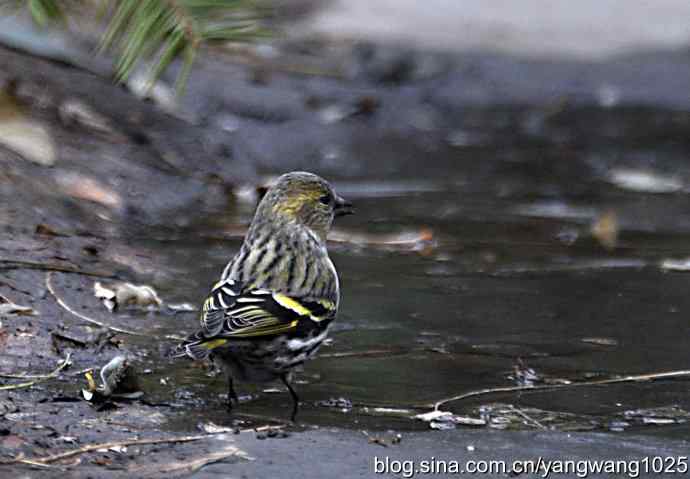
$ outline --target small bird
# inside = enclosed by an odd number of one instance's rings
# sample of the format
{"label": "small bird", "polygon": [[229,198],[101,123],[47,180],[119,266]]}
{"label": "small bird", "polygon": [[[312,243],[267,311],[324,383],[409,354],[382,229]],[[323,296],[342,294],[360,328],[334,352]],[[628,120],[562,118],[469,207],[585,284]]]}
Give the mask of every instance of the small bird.
{"label": "small bird", "polygon": [[202,359],[210,356],[222,366],[228,376],[228,408],[232,409],[233,401],[239,402],[232,381],[265,382],[280,379],[290,392],[293,401],[292,420],[297,414],[299,399],[289,380],[291,370],[313,357],[327,336],[331,324],[336,317],[340,300],[339,277],[327,251],[326,238],[335,217],[353,213],[352,204],[339,197],[328,182],[313,173],[292,172],[280,176],[260,202],[240,250],[229,262],[204,303],[200,317],[201,329],[188,337],[174,349],[172,356]]}

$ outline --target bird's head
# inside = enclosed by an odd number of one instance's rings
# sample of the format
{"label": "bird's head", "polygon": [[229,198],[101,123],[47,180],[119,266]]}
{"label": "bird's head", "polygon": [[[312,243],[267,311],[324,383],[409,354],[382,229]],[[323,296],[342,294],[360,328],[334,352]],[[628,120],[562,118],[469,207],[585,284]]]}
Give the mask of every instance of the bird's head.
{"label": "bird's head", "polygon": [[256,217],[264,220],[296,223],[308,227],[321,238],[325,239],[333,221],[334,217],[350,214],[354,212],[351,204],[336,194],[334,188],[325,180],[314,174],[306,172],[290,172],[279,177],[275,184],[269,188],[257,209]]}

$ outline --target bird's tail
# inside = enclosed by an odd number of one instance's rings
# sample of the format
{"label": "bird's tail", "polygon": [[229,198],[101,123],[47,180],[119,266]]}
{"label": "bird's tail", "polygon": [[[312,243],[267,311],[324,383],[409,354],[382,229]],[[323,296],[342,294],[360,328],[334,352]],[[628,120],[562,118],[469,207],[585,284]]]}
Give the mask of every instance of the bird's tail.
{"label": "bird's tail", "polygon": [[213,338],[205,338],[201,333],[192,334],[180,343],[169,350],[165,355],[169,358],[175,358],[188,357],[195,360],[199,360],[206,359],[212,350],[226,343],[227,339]]}

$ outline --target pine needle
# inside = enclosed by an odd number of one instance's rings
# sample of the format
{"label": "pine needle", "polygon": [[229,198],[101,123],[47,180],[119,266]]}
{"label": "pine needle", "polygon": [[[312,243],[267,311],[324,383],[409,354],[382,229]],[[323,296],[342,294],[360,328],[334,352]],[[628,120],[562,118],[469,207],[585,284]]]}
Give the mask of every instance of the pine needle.
{"label": "pine needle", "polygon": [[58,376],[62,370],[71,364],[71,356],[69,352],[65,359],[51,372],[47,374],[43,375],[36,375],[32,376],[36,379],[27,382],[9,385],[4,385],[0,386],[0,390],[14,390],[22,388],[30,387],[41,382],[54,378]]}
{"label": "pine needle", "polygon": [[[149,85],[153,84],[176,59],[180,58],[182,63],[176,82],[178,92],[182,93],[188,80],[197,53],[203,45],[213,42],[245,42],[267,36],[267,32],[259,26],[260,20],[268,13],[254,0],[100,0],[97,9],[107,25],[101,40],[99,51],[114,50],[117,54],[115,78],[119,81],[126,81],[138,67],[147,63],[150,76]],[[25,7],[39,27],[58,22],[65,27],[70,16],[83,15],[84,9],[93,8],[92,2],[73,0],[13,0],[9,5],[13,11]],[[4,10],[0,9],[0,14],[5,14]]]}
{"label": "pine needle", "polygon": [[182,66],[178,74],[176,84],[179,94],[183,91],[187,82],[198,50],[207,42],[228,41],[245,41],[257,38],[265,33],[258,26],[257,10],[254,2],[247,0],[104,0],[104,11],[112,17],[101,44],[101,49],[115,49],[120,51],[116,75],[119,81],[125,81],[142,62],[152,60],[149,83],[153,84],[175,59],[181,58]]}

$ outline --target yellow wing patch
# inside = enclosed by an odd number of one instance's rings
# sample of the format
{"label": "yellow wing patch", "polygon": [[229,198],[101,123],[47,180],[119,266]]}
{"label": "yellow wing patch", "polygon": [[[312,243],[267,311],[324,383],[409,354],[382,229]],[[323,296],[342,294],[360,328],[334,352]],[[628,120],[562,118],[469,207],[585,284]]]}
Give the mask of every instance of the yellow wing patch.
{"label": "yellow wing patch", "polygon": [[333,310],[337,308],[334,302],[326,299],[321,299],[316,302],[320,304],[329,310]]}
{"label": "yellow wing patch", "polygon": [[262,289],[252,289],[244,291],[230,279],[215,284],[214,289],[203,305],[200,319],[203,331],[208,340],[197,343],[200,350],[208,351],[223,345],[234,338],[255,338],[285,333],[295,330],[305,320],[317,323],[333,319],[338,305],[331,300],[323,298],[295,298],[286,294]]}
{"label": "yellow wing patch", "polygon": [[299,321],[295,320],[287,324],[276,326],[271,326],[252,329],[246,330],[240,330],[236,332],[229,333],[229,336],[236,337],[247,337],[260,336],[271,335],[279,333],[286,332],[296,327]]}
{"label": "yellow wing patch", "polygon": [[[282,307],[292,311],[301,316],[307,316],[312,320],[316,322],[322,321],[331,315],[336,309],[336,305],[333,301],[325,299],[319,299],[311,302],[307,300],[306,304],[281,293],[273,293],[273,299]],[[314,310],[309,308],[314,306]],[[306,305],[314,305],[309,307]]]}
{"label": "yellow wing patch", "polygon": [[226,339],[216,339],[214,340],[209,341],[202,343],[202,344],[205,349],[211,350],[221,346],[228,342]]}
{"label": "yellow wing patch", "polygon": [[312,312],[297,301],[293,299],[288,296],[281,293],[274,293],[273,296],[274,300],[281,306],[285,308],[293,311],[301,316],[311,316]]}

